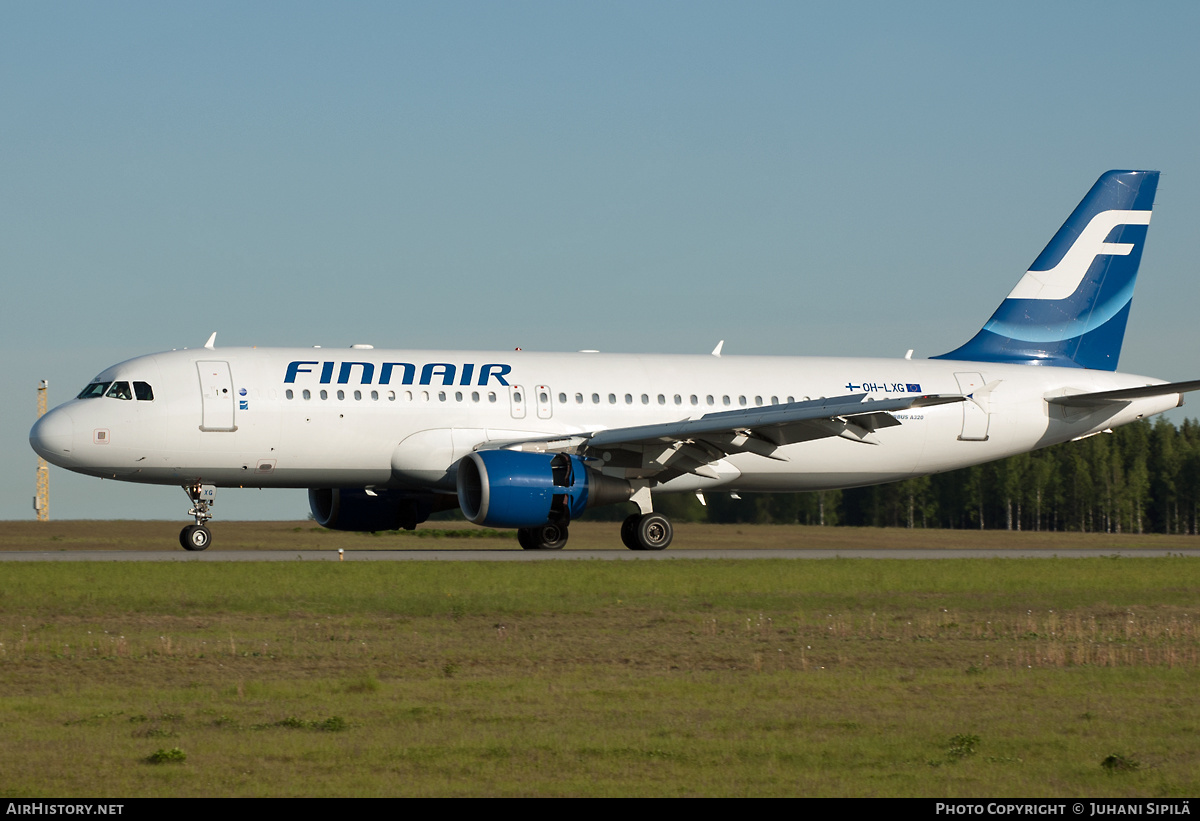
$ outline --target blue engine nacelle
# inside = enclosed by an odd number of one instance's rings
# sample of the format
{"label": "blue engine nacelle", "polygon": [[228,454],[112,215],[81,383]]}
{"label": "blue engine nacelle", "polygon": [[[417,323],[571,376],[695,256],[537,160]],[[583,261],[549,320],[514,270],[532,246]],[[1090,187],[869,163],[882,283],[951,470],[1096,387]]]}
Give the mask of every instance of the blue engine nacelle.
{"label": "blue engine nacelle", "polygon": [[633,493],[628,481],[605,476],[588,466],[577,455],[534,453],[501,449],[470,453],[457,464],[457,484],[459,506],[468,520],[479,525],[522,528],[535,527],[549,523],[566,524],[589,507],[627,501]]}
{"label": "blue engine nacelle", "polygon": [[316,522],[322,526],[330,529],[361,532],[405,529],[410,530],[427,519],[435,506],[433,496],[419,495],[393,490],[380,490],[369,492],[364,489],[314,488],[309,490],[310,509]]}

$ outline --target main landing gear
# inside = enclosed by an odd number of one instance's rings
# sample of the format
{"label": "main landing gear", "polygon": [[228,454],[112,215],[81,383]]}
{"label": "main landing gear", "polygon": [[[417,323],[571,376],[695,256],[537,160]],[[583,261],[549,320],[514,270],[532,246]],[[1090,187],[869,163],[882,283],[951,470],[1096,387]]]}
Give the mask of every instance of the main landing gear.
{"label": "main landing gear", "polygon": [[517,541],[524,550],[558,550],[564,547],[568,539],[568,528],[566,524],[546,524],[537,527],[517,529]]}
{"label": "main landing gear", "polygon": [[[648,486],[641,486],[631,495],[630,500],[638,505],[639,511],[627,517],[621,525],[620,536],[623,544],[629,549],[642,551],[646,550],[653,551],[664,550],[670,545],[673,537],[673,528],[667,516],[653,512],[651,495]],[[517,536],[521,547],[528,550],[558,550],[564,547],[568,538],[568,524],[564,523],[550,523],[535,527],[518,529]]]}
{"label": "main landing gear", "polygon": [[621,540],[626,547],[633,550],[663,550],[669,546],[673,537],[673,529],[669,520],[663,515],[651,512],[644,514],[639,512],[631,515],[625,519],[621,526]]}
{"label": "main landing gear", "polygon": [[639,512],[631,515],[622,522],[620,533],[622,542],[628,548],[634,550],[650,550],[654,551],[666,549],[671,543],[673,536],[673,529],[668,517],[653,512],[651,493],[648,487],[642,486],[633,493],[630,500],[638,505]]}
{"label": "main landing gear", "polygon": [[209,507],[215,502],[215,486],[196,482],[182,487],[189,496],[193,505],[188,514],[195,518],[195,524],[184,527],[180,533],[179,540],[182,547],[189,551],[203,551],[211,544],[212,535],[205,523],[213,517]]}
{"label": "main landing gear", "polygon": [[[663,550],[669,546],[673,537],[673,529],[669,520],[663,515],[654,513],[643,514],[639,512],[631,515],[622,522],[620,531],[622,543],[631,550]],[[568,539],[568,527],[564,524],[548,524],[536,527],[517,529],[517,541],[524,550],[558,550],[564,547]]]}

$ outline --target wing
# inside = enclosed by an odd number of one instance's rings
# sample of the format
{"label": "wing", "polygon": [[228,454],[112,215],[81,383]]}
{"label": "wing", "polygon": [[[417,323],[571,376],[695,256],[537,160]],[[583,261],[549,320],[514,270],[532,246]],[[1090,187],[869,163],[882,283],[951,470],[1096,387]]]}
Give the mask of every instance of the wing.
{"label": "wing", "polygon": [[713,478],[720,476],[710,464],[731,454],[748,453],[787,462],[787,457],[777,451],[785,445],[835,436],[866,444],[878,444],[874,431],[903,424],[892,412],[965,401],[962,395],[919,395],[873,400],[863,393],[822,399],[713,413],[701,417],[658,424],[617,428],[558,437],[486,443],[486,449],[503,448],[539,452],[556,451],[603,459],[604,473],[618,474],[628,479],[652,479],[663,481],[687,473]]}

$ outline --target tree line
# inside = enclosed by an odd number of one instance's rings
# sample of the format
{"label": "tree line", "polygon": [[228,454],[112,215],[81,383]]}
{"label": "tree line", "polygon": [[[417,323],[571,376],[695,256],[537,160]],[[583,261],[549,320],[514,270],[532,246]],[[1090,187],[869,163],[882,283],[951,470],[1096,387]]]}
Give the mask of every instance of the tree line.
{"label": "tree line", "polygon": [[[707,494],[704,506],[692,495],[656,496],[655,508],[678,521],[695,521],[926,528],[1190,534],[1200,533],[1200,423],[1187,419],[1179,427],[1161,417],[1153,423],[1144,420],[1076,442],[1062,444],[980,466],[873,487],[794,494],[747,494],[738,499],[726,493]],[[602,518],[624,515],[623,508]]]}

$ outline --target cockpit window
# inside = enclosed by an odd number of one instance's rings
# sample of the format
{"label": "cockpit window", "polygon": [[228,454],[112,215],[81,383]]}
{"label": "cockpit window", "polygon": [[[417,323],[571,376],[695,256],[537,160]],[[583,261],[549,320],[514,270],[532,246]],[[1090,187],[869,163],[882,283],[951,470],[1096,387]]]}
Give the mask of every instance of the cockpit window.
{"label": "cockpit window", "polygon": [[76,398],[83,399],[103,397],[111,382],[96,382],[88,385]]}
{"label": "cockpit window", "polygon": [[111,386],[105,395],[106,397],[127,400],[132,400],[133,396],[130,390],[129,383],[125,381],[115,381]]}
{"label": "cockpit window", "polygon": [[146,401],[150,401],[154,399],[152,388],[148,383],[136,381],[133,384],[134,390],[137,400]]}

